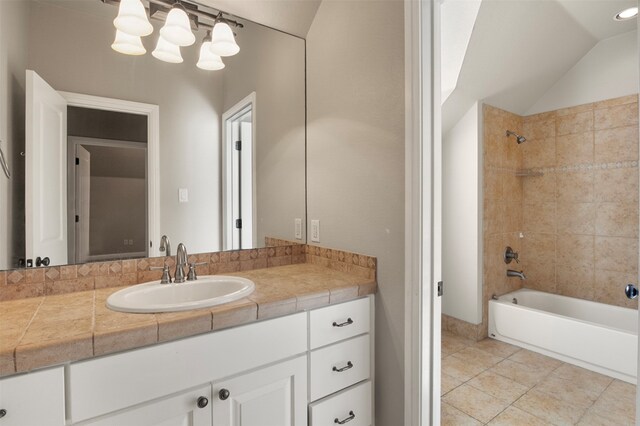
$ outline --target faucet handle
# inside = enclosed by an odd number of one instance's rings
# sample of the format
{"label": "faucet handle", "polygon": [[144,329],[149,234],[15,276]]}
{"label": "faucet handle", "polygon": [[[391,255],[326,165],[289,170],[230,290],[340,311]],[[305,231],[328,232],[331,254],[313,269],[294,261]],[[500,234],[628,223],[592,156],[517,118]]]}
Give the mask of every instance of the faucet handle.
{"label": "faucet handle", "polygon": [[171,279],[169,266],[165,263],[163,267],[158,267],[150,266],[149,269],[150,271],[157,270],[162,270],[163,272],[160,283],[163,284],[167,284],[171,283]]}
{"label": "faucet handle", "polygon": [[516,260],[514,261],[519,264],[520,263],[519,259],[519,255],[517,251],[516,253],[511,247],[507,246],[505,249],[504,256],[504,263],[509,264],[512,260]]}
{"label": "faucet handle", "polygon": [[192,263],[188,263],[189,267],[189,269],[187,279],[188,281],[192,281],[197,280],[197,276],[196,269],[197,266],[207,265],[209,263],[207,262],[190,262]]}

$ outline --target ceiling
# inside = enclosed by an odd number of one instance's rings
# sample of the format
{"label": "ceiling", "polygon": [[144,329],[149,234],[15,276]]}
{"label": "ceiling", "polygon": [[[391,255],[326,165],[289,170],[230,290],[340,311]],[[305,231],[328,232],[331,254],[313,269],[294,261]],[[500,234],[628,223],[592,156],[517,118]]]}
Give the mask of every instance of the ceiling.
{"label": "ceiling", "polygon": [[322,0],[198,0],[198,2],[210,7],[224,11],[229,13],[299,37],[306,38],[308,32],[320,4]]}
{"label": "ceiling", "polygon": [[[476,100],[485,100],[491,104],[519,114],[525,114],[534,103],[601,40],[636,29],[636,21],[616,22],[612,17],[624,8],[635,4],[634,0],[482,0],[460,71],[455,89],[443,105],[443,131],[450,129]],[[458,25],[454,19],[442,25]],[[468,0],[445,0],[463,2]],[[443,51],[448,47],[443,45]]]}

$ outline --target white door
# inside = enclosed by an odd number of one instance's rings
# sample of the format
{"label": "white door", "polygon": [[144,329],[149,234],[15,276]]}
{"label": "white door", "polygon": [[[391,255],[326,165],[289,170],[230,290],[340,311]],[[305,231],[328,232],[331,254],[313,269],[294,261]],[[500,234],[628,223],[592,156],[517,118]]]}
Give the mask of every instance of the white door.
{"label": "white door", "polygon": [[26,127],[25,154],[26,158],[25,173],[25,206],[26,258],[31,259],[48,257],[53,265],[67,264],[67,165],[66,143],[67,133],[67,101],[34,71],[26,70]]}
{"label": "white door", "polygon": [[76,145],[76,166],[75,170],[76,176],[76,189],[75,200],[76,204],[75,208],[77,216],[75,222],[76,230],[75,234],[76,242],[76,263],[83,263],[88,261],[90,253],[89,243],[90,219],[90,182],[91,156],[90,152],[80,145]]}
{"label": "white door", "polygon": [[256,174],[254,158],[255,154],[256,128],[255,93],[252,93],[223,114],[223,140],[222,144],[223,172],[223,250],[250,248],[255,246],[257,242],[256,205]]}
{"label": "white door", "polygon": [[104,426],[211,426],[211,388],[209,384],[194,390],[187,391],[167,398],[163,398],[137,407],[133,409],[119,412],[115,414],[102,416],[98,419],[80,423],[81,425]]}
{"label": "white door", "polygon": [[253,372],[236,378],[213,384],[213,425],[218,426],[307,426],[307,370],[306,355],[298,358]]}

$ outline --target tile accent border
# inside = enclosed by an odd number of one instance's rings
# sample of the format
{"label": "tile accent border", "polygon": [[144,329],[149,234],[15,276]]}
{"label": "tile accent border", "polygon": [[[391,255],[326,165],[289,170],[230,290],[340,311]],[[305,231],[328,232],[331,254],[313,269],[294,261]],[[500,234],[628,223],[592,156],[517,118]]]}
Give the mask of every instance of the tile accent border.
{"label": "tile accent border", "polygon": [[[29,268],[0,271],[0,301],[4,301],[63,294],[106,288],[127,286],[160,279],[162,271],[150,271],[149,267],[159,267],[166,263],[173,269],[175,265],[175,257],[155,257],[39,268]],[[327,267],[338,271],[351,273],[361,277],[375,279],[377,262],[376,258],[338,250],[289,242],[268,237],[267,241],[278,241],[290,244],[254,249],[204,253],[189,255],[188,262],[205,262],[208,264],[196,267],[198,275],[222,274],[296,264],[311,263]]]}
{"label": "tile accent border", "polygon": [[350,273],[365,278],[376,280],[377,259],[375,257],[344,251],[309,245],[305,245],[306,263],[314,264],[326,267],[337,271]]}

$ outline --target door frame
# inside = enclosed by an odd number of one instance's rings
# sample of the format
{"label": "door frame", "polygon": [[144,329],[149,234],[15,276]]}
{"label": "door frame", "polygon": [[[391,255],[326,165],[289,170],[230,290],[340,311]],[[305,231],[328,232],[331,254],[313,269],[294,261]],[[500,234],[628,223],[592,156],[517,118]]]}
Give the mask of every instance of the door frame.
{"label": "door frame", "polygon": [[149,257],[160,256],[159,244],[154,244],[154,238],[160,239],[160,199],[159,195],[160,181],[160,170],[159,153],[160,137],[159,122],[160,114],[158,105],[150,104],[69,92],[59,91],[60,95],[64,97],[70,106],[134,114],[147,116],[147,166],[148,192],[147,196],[148,220],[147,229],[149,244]]}
{"label": "door frame", "polygon": [[405,237],[405,398],[404,425],[440,425],[440,301],[437,295],[437,283],[441,278],[441,241],[438,223],[441,219],[439,199],[441,195],[439,176],[441,172],[440,113],[439,50],[440,28],[439,18],[440,1],[407,0],[405,4]]}
{"label": "door frame", "polygon": [[232,235],[226,225],[232,216],[232,180],[227,178],[227,173],[232,167],[232,152],[227,143],[227,139],[230,134],[230,130],[227,125],[227,121],[237,115],[250,106],[252,114],[251,118],[252,132],[252,139],[251,143],[252,155],[251,174],[252,172],[252,207],[254,223],[252,228],[254,245],[257,243],[257,205],[256,164],[256,142],[257,138],[256,117],[257,111],[256,92],[254,91],[223,113],[222,118],[221,157],[222,159],[221,176],[222,190],[222,224],[221,228],[222,232],[222,250],[229,250],[229,245],[232,240]]}
{"label": "door frame", "polygon": [[[67,170],[68,206],[68,232],[69,236],[68,245],[69,248],[68,253],[69,259],[75,263],[84,263],[119,259],[123,258],[123,254],[95,255],[81,262],[77,262],[77,239],[76,224],[72,219],[77,213],[76,203],[77,201],[77,184],[76,169],[69,166]],[[75,159],[77,146],[96,146],[144,150],[148,152],[148,147],[146,143],[104,139],[89,137],[67,136],[67,164],[72,165]],[[134,252],[126,253],[126,257],[148,257],[146,249],[145,252]],[[145,171],[147,183],[147,190],[149,190],[149,166],[147,162],[145,165]],[[145,205],[147,220],[149,216],[148,198]],[[150,240],[150,236],[147,233],[146,240]]]}

